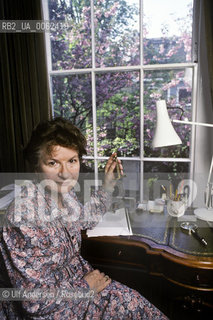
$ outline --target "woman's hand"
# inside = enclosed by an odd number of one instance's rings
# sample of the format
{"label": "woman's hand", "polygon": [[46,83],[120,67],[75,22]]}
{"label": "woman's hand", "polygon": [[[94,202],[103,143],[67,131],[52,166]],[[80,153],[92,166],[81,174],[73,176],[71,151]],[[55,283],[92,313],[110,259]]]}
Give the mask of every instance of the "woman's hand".
{"label": "woman's hand", "polygon": [[120,176],[122,177],[123,173],[123,167],[120,160],[117,158],[117,154],[115,153],[113,153],[108,160],[106,165],[105,167],[105,171],[104,188],[108,191],[113,191],[113,189],[116,183],[115,173],[114,171],[118,168],[120,172]]}
{"label": "woman's hand", "polygon": [[98,293],[99,292],[103,290],[107,285],[111,283],[111,279],[103,273],[96,269],[88,273],[84,276],[84,278],[87,282],[90,288],[91,289]]}

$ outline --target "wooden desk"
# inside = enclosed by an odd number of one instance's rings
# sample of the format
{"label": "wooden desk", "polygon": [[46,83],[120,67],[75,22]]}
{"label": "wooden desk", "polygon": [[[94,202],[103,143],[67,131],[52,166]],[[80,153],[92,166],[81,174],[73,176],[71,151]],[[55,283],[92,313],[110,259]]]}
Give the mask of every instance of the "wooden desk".
{"label": "wooden desk", "polygon": [[[181,231],[179,226],[181,222],[176,219],[164,215],[136,212],[131,217],[131,222],[134,236],[125,237],[107,237],[87,238],[85,234],[83,235],[82,248],[82,255],[96,267],[108,274],[114,279],[126,284],[131,287],[136,289],[156,305],[172,319],[212,319],[213,313],[213,232],[204,221],[197,220],[200,234],[204,235],[208,243],[207,247],[202,246],[195,238]],[[190,211],[188,216],[184,215],[183,219],[195,218]]]}

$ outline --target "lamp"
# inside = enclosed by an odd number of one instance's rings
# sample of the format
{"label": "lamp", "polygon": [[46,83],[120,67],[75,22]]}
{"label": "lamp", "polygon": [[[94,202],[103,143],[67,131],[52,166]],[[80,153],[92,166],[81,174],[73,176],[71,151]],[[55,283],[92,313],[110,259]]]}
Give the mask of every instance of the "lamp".
{"label": "lamp", "polygon": [[181,140],[174,129],[170,119],[168,113],[165,100],[160,100],[156,102],[157,114],[157,123],[154,136],[152,143],[153,148],[181,144],[182,142]]}
{"label": "lamp", "polygon": [[[182,142],[173,127],[167,111],[166,104],[165,100],[160,100],[156,102],[157,114],[157,123],[152,145],[154,148],[159,147],[163,147],[173,145],[181,144]],[[212,159],[209,172],[205,194],[205,204],[206,208],[199,208],[194,210],[194,214],[199,218],[203,220],[213,222],[213,183],[210,182],[213,169],[213,155]],[[209,127],[213,127],[213,124],[189,121],[176,120],[172,120],[172,122],[190,125],[195,125]]]}

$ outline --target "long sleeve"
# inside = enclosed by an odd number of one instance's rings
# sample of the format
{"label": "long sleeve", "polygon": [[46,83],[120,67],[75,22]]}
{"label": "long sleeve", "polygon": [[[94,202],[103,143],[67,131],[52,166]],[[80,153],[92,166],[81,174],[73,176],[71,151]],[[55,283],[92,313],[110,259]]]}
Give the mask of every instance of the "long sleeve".
{"label": "long sleeve", "polygon": [[[2,230],[0,248],[11,283],[14,288],[32,290],[38,289],[42,292],[69,292],[78,294],[85,290],[88,297],[77,299],[71,294],[71,297],[59,296],[38,297],[22,301],[21,316],[17,316],[16,304],[12,301],[2,301],[2,309],[0,305],[0,316],[4,319],[56,320],[63,319],[69,320],[92,319],[162,319],[166,320],[165,316],[147,300],[134,290],[114,281],[99,293],[92,295],[88,285],[84,278],[85,274],[91,271],[92,267],[80,256],[81,233],[82,225],[85,227],[92,226],[96,223],[95,218],[101,216],[107,210],[109,195],[101,191],[95,194],[85,206],[80,206],[74,194],[70,194],[66,199],[67,203],[72,206],[64,210],[57,209],[48,197],[44,199],[43,194],[39,193],[37,188],[31,187],[27,195],[19,198],[11,205],[7,214],[7,221]],[[89,221],[84,221],[87,216],[91,217]]]}
{"label": "long sleeve", "polygon": [[[80,204],[74,192],[72,190],[71,194],[67,194],[64,198],[64,200],[66,204],[70,211],[69,215],[69,219],[70,218],[76,221],[79,220],[80,224],[82,230],[87,229],[91,229],[95,227],[100,220],[103,215],[109,210],[111,203],[112,194],[109,192],[107,192],[102,188],[97,191],[94,191],[91,196],[90,201],[89,201],[84,205]],[[67,215],[66,218],[68,217]]]}
{"label": "long sleeve", "polygon": [[[41,204],[41,201],[36,201],[35,197],[29,197],[23,201],[18,201],[12,204],[7,215],[7,224],[3,228],[1,246],[1,250],[10,279],[13,287],[21,289],[39,289],[44,290],[55,289],[75,291],[78,289],[89,289],[87,282],[83,278],[85,272],[85,268],[84,264],[79,257],[78,238],[78,232],[79,228],[76,227],[73,237],[71,236],[64,225],[60,221],[60,219],[48,222],[46,221],[39,221],[37,216],[35,216],[35,212],[39,213],[38,206],[36,209],[36,204]],[[42,319],[57,319],[56,315],[60,314],[62,318],[69,312],[74,313],[76,308],[86,310],[89,303],[89,300],[58,300],[54,298],[51,300],[43,299],[23,301],[22,305],[27,315],[30,315],[32,319],[39,317]]]}

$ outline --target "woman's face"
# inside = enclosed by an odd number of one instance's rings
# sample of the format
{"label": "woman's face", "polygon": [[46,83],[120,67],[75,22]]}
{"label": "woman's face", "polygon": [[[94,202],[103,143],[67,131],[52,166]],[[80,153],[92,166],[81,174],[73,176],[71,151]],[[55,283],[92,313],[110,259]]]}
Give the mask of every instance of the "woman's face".
{"label": "woman's face", "polygon": [[80,164],[78,152],[74,149],[63,147],[58,145],[53,147],[51,154],[49,154],[42,149],[40,158],[39,167],[40,171],[44,179],[50,179],[50,185],[51,190],[61,193],[65,193],[70,191],[74,187],[77,182],[79,175],[80,168]]}

